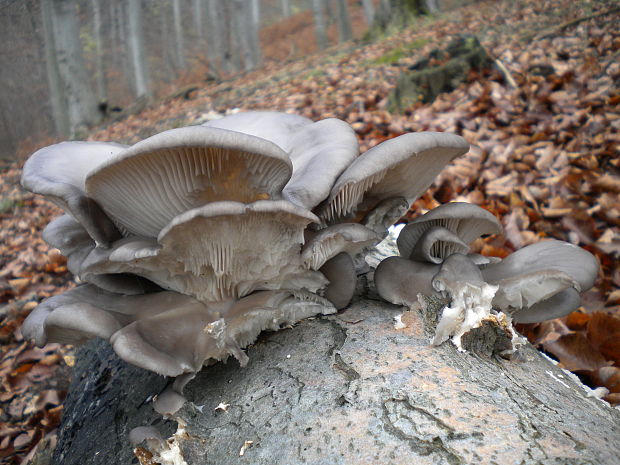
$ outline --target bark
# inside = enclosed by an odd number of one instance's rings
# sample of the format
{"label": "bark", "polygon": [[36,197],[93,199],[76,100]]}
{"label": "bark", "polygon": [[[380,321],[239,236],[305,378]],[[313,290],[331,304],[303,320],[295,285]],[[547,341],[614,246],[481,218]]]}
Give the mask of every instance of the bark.
{"label": "bark", "polygon": [[378,11],[375,13],[373,28],[379,31],[384,31],[390,28],[400,29],[404,27],[410,22],[412,18],[421,14],[424,10],[423,0],[381,0]]}
{"label": "bark", "polygon": [[[179,447],[186,464],[363,464],[488,464],[615,463],[620,453],[620,411],[590,397],[579,383],[527,344],[512,361],[460,352],[449,342],[437,347],[429,346],[430,328],[425,325],[429,314],[407,313],[403,320],[407,327],[396,330],[393,317],[404,312],[402,308],[364,297],[337,315],[306,320],[290,329],[265,334],[247,350],[251,362],[243,369],[233,360],[204,369],[184,390],[188,401],[173,418],[185,427],[165,447]],[[130,464],[133,457],[126,435],[132,427],[158,423],[147,403],[164,388],[164,379],[119,362],[105,343],[92,344],[80,357],[65,408],[54,463],[58,465]],[[171,424],[164,422],[157,425],[164,437],[170,436]],[[230,404],[226,411],[215,409],[220,403]]]}
{"label": "bark", "polygon": [[135,93],[138,98],[149,95],[148,71],[145,56],[142,21],[142,6],[140,0],[127,0],[127,5],[128,25],[127,30],[133,75]]}
{"label": "bark", "polygon": [[352,39],[353,36],[350,18],[347,6],[347,0],[337,0],[337,11],[338,25],[339,41],[340,43],[345,42]]}
{"label": "bark", "polygon": [[85,66],[79,32],[79,25],[77,15],[77,4],[75,0],[53,0],[52,5],[52,20],[57,64],[67,110],[69,123],[69,132],[71,136],[76,136],[88,126],[96,123],[99,119],[96,101],[90,85],[90,80]]}
{"label": "bark", "polygon": [[178,68],[182,70],[186,68],[185,50],[183,33],[182,26],[182,20],[180,0],[173,0],[172,4],[173,8],[174,27],[175,35],[175,44],[177,64]]}
{"label": "bark", "polygon": [[318,49],[325,49],[328,45],[328,41],[326,29],[325,14],[325,0],[313,0],[313,12],[315,28],[315,32],[317,43]]}
{"label": "bark", "polygon": [[68,137],[70,134],[70,125],[64,92],[64,88],[60,74],[57,57],[53,21],[53,9],[52,0],[41,0],[41,9],[45,49],[47,78],[50,92],[50,98],[52,110],[52,115],[56,136]]}
{"label": "bark", "polygon": [[252,21],[257,31],[260,29],[261,17],[261,0],[251,0],[252,16]]}

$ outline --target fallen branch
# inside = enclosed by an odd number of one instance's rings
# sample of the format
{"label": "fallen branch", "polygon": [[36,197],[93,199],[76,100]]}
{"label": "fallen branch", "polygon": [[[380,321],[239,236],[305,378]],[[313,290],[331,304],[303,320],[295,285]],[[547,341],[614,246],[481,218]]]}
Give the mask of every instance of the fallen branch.
{"label": "fallen branch", "polygon": [[540,35],[540,31],[527,34],[521,38],[525,41],[534,39],[537,40],[549,38],[554,36],[566,29],[588,20],[608,15],[620,11],[620,7],[616,7],[602,12],[596,13],[577,18],[547,29]]}

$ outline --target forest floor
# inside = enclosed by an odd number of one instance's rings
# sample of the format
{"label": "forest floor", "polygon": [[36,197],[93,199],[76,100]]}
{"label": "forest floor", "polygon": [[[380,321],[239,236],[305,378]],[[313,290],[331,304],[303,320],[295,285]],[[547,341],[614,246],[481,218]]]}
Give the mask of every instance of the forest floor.
{"label": "forest floor", "polygon": [[[458,133],[471,142],[471,151],[446,168],[429,191],[416,201],[408,215],[412,217],[449,200],[469,201],[490,210],[502,220],[506,234],[477,241],[475,250],[502,257],[516,249],[548,237],[573,242],[595,254],[602,265],[595,287],[584,295],[583,307],[569,317],[520,328],[532,341],[593,387],[605,387],[604,398],[613,404],[620,403],[620,97],[620,9],[614,1],[530,0],[477,2],[432,18],[422,17],[407,29],[369,42],[352,42],[285,64],[270,63],[254,72],[218,83],[201,83],[190,93],[160,101],[141,112],[93,130],[88,139],[132,143],[166,129],[193,124],[236,110],[265,109],[297,113],[316,120],[334,116],[349,122],[357,132],[362,150],[408,131],[444,131]],[[77,284],[66,269],[64,258],[41,241],[41,230],[61,210],[46,201],[19,188],[22,161],[0,171],[0,375],[0,462],[25,464],[37,449],[53,445],[74,360],[72,347],[52,344],[40,349],[23,340],[18,327],[39,301]],[[400,115],[387,112],[387,98],[399,74],[434,48],[445,46],[456,33],[476,35],[489,54],[503,65],[484,73],[473,73],[453,92],[440,95],[431,105],[416,104]]]}

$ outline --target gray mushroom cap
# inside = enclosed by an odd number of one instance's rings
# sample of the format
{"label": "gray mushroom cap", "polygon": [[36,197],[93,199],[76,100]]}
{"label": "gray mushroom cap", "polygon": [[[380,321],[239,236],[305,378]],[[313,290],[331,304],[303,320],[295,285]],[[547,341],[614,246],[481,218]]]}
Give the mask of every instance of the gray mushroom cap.
{"label": "gray mushroom cap", "polygon": [[456,235],[463,243],[468,244],[480,236],[487,234],[498,234],[502,232],[501,224],[495,216],[486,210],[475,205],[462,202],[452,202],[442,205],[430,211],[410,222],[400,233],[397,243],[401,256],[410,257],[417,243],[425,232],[436,225],[447,229]]}
{"label": "gray mushroom cap", "polygon": [[454,287],[453,283],[462,282],[478,285],[482,285],[484,281],[482,274],[477,266],[466,255],[455,253],[446,258],[440,266],[440,270],[433,278],[431,283],[433,288],[438,292],[442,292]]}
{"label": "gray mushroom cap", "polygon": [[548,270],[554,270],[565,273],[578,284],[578,291],[583,292],[591,288],[597,276],[599,268],[598,262],[592,254],[581,248],[566,242],[554,240],[545,240],[525,247],[516,251],[498,263],[487,265],[482,271],[484,277],[487,282],[495,284],[502,280],[518,276],[522,274]]}
{"label": "gray mushroom cap", "polygon": [[229,130],[207,127],[194,126],[166,131],[144,140],[119,153],[90,172],[86,180],[86,189],[89,196],[97,201],[124,232],[140,236],[155,237],[169,222],[182,213],[210,202],[227,200],[247,203],[262,199],[279,199],[283,188],[292,175],[292,165],[287,154],[278,146],[264,139]]}
{"label": "gray mushroom cap", "polygon": [[342,252],[327,261],[319,270],[329,281],[329,285],[325,288],[324,297],[331,302],[338,309],[345,308],[350,302],[354,294],[356,286],[356,275],[355,268],[352,257],[349,254]]}
{"label": "gray mushroom cap", "polygon": [[517,323],[536,323],[565,316],[579,308],[581,305],[581,298],[579,292],[573,288],[568,288],[544,300],[537,303],[528,308],[519,309],[512,314],[513,320]]}
{"label": "gray mushroom cap", "polygon": [[361,155],[340,175],[319,215],[327,222],[346,216],[356,211],[368,212],[382,200],[395,197],[404,197],[410,203],[426,190],[436,176],[450,160],[466,152],[470,145],[461,137],[451,134],[427,132],[402,135],[383,142]]}
{"label": "gray mushroom cap", "polygon": [[375,244],[380,241],[376,233],[362,225],[353,223],[345,223],[331,226],[321,230],[309,240],[304,245],[301,255],[302,263],[312,270],[317,270],[322,267],[325,262],[334,257],[341,252],[345,252],[353,256],[365,247]]}
{"label": "gray mushroom cap", "polygon": [[87,174],[101,164],[106,162],[124,150],[126,146],[120,144],[103,142],[62,142],[39,150],[32,155],[25,164],[21,180],[23,187],[35,193],[44,195],[56,203],[78,221],[86,230],[92,239],[100,244],[105,245],[111,241],[117,239],[120,235],[115,225],[103,211],[98,203],[86,194],[85,181]]}
{"label": "gray mushroom cap", "polygon": [[427,263],[416,262],[396,256],[392,256],[382,261],[376,268],[374,278],[377,291],[380,296],[385,300],[394,304],[399,305],[411,306],[418,301],[418,294],[429,296],[437,294],[431,283],[432,279],[440,271],[440,265]]}
{"label": "gray mushroom cap", "polygon": [[416,243],[409,257],[411,260],[424,261],[438,264],[442,263],[445,258],[455,253],[466,254],[470,250],[469,246],[465,243],[455,234],[448,229],[440,226],[433,226],[422,234],[420,238]]}

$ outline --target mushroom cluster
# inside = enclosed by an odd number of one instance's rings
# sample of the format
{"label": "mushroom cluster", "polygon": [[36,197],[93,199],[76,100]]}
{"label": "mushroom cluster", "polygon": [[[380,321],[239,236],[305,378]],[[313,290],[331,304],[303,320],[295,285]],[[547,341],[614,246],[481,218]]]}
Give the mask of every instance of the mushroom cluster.
{"label": "mushroom cluster", "polygon": [[289,325],[309,316],[332,313],[350,303],[356,283],[352,255],[379,241],[389,227],[430,184],[447,162],[469,150],[466,141],[455,135],[429,132],[404,135],[384,142],[360,155],[356,135],[349,125],[335,118],[315,122],[300,116],[271,112],[240,113],[201,125],[169,130],[129,146],[104,142],[64,142],[36,151],[24,166],[22,183],[25,188],[48,197],[67,212],[50,223],[44,231],[44,239],[68,258],[68,267],[84,284],[44,301],[28,317],[21,332],[40,346],[50,342],[79,344],[95,336],[109,340],[117,354],[127,362],[172,377],[195,373],[208,361],[234,356],[243,364],[248,358],[242,349],[254,341],[260,331]]}
{"label": "mushroom cluster", "polygon": [[563,316],[580,307],[580,293],[591,288],[598,273],[598,262],[592,254],[572,244],[556,240],[546,240],[522,248],[503,260],[471,253],[469,244],[483,235],[498,234],[502,232],[501,224],[490,212],[472,204],[453,202],[438,207],[417,218],[402,229],[397,241],[400,256],[389,257],[381,262],[375,271],[375,285],[380,296],[391,303],[412,307],[418,300],[418,295],[450,297],[451,305],[445,306],[432,343],[439,344],[451,337],[460,348],[460,338],[494,311],[500,311],[517,323],[534,323]]}

